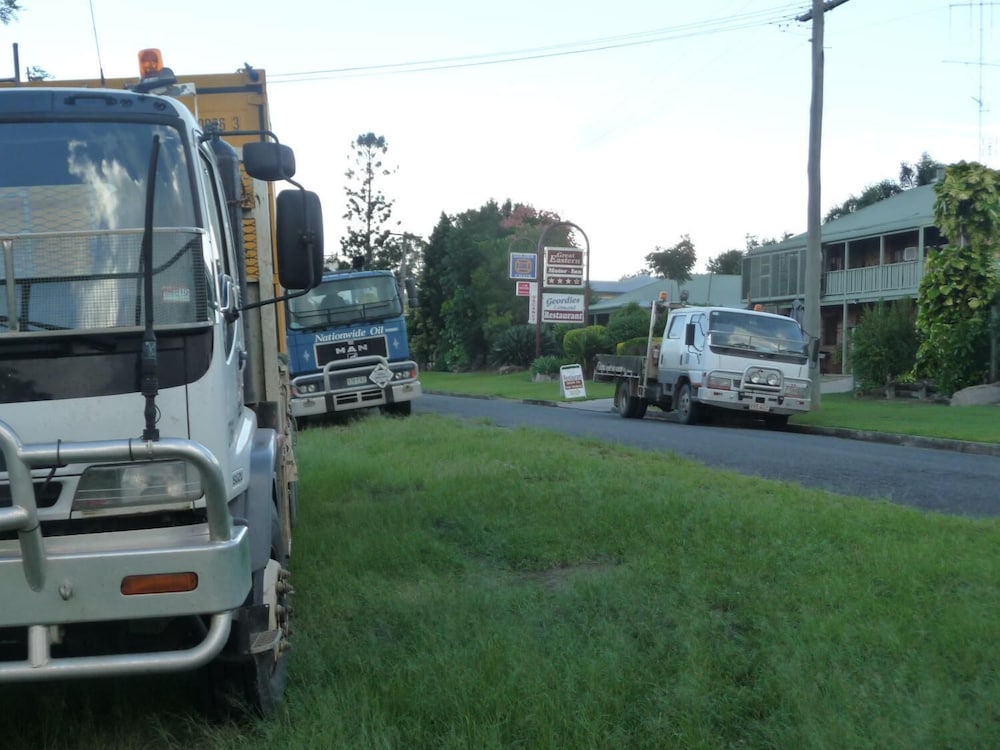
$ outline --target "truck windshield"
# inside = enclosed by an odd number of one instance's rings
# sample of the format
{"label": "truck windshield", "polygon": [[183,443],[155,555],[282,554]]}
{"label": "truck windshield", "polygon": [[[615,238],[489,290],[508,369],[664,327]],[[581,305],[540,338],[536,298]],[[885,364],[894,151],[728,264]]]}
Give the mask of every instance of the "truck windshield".
{"label": "truck windshield", "polygon": [[141,326],[145,316],[142,291],[141,244],[150,156],[154,135],[160,139],[153,217],[154,317],[157,325],[198,323],[207,319],[207,284],[202,252],[202,230],[196,228],[191,174],[183,140],[175,128],[156,124],[60,121],[0,123],[0,283],[0,336],[13,332],[48,332]]}
{"label": "truck windshield", "polygon": [[737,310],[712,310],[709,317],[709,334],[712,347],[723,347],[770,354],[786,354],[804,358],[808,355],[808,341],[798,323],[792,319],[779,316],[763,315],[755,315]]}
{"label": "truck windshield", "polygon": [[339,325],[347,325],[362,322],[377,321],[402,315],[402,306],[394,277],[387,275],[377,276],[349,276],[325,281],[305,295],[289,300],[289,328],[298,330],[322,328]]}

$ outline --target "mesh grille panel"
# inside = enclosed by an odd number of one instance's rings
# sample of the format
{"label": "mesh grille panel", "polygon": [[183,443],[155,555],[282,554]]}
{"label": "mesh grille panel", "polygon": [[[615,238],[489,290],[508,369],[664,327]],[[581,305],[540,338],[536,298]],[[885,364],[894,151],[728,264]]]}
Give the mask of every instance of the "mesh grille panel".
{"label": "mesh grille panel", "polygon": [[[63,233],[0,236],[1,259],[0,268],[0,330],[32,331],[128,327],[143,325],[145,320],[141,266],[141,232],[131,230],[119,232]],[[162,230],[153,233],[153,304],[154,322],[158,324],[179,324],[200,322],[207,319],[207,284],[201,249],[201,232],[194,230]]]}

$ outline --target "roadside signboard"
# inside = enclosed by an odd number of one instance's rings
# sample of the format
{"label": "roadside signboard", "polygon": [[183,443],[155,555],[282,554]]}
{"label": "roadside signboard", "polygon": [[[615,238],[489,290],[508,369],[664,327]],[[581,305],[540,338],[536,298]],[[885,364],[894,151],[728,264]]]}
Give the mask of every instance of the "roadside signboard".
{"label": "roadside signboard", "polygon": [[534,285],[535,287],[535,282],[521,281],[516,282],[516,296],[531,296],[531,290]]}
{"label": "roadside signboard", "polygon": [[537,266],[537,253],[518,253],[512,252],[510,255],[509,278],[515,280],[536,280]]}
{"label": "roadside signboard", "polygon": [[538,324],[538,286],[537,282],[528,282],[529,288],[529,307],[528,324],[533,325]]}
{"label": "roadside signboard", "polygon": [[585,382],[583,375],[581,364],[570,364],[561,366],[560,371],[560,380],[562,397],[567,398],[586,398]]}
{"label": "roadside signboard", "polygon": [[571,289],[583,289],[585,285],[584,251],[576,248],[544,247],[544,286]]}
{"label": "roadside signboard", "polygon": [[542,297],[542,323],[584,323],[584,296],[580,294],[544,293]]}

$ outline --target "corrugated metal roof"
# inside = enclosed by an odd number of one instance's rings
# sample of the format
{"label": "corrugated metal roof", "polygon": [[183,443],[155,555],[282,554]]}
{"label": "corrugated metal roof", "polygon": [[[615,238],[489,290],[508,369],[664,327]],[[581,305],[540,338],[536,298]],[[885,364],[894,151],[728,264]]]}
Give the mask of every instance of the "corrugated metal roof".
{"label": "corrugated metal roof", "polygon": [[[821,243],[839,242],[934,225],[934,206],[936,199],[935,184],[912,188],[821,226]],[[753,255],[806,247],[808,233],[802,233],[777,244],[754,248],[749,252]]]}
{"label": "corrugated metal roof", "polygon": [[647,307],[658,299],[660,291],[667,291],[670,302],[679,302],[681,289],[688,290],[688,304],[712,304],[722,306],[741,306],[741,275],[697,274],[684,284],[679,286],[676,281],[665,279],[653,279],[640,288],[613,298],[589,305],[589,313],[611,312],[633,301],[643,307]]}
{"label": "corrugated metal roof", "polygon": [[630,292],[640,288],[656,280],[655,277],[648,275],[640,275],[616,281],[590,281],[589,287],[593,292],[601,294],[622,294]]}

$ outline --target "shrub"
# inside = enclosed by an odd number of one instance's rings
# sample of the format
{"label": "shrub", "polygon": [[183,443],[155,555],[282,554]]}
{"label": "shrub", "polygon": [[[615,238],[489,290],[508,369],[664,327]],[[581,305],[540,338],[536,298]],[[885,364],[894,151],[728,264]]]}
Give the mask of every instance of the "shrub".
{"label": "shrub", "polygon": [[913,368],[919,344],[916,326],[916,310],[911,300],[899,300],[889,303],[880,302],[866,310],[853,334],[852,351],[853,372],[860,390],[871,390],[883,388],[888,382],[898,380]]}
{"label": "shrub", "polygon": [[638,303],[631,302],[616,310],[610,317],[606,332],[607,341],[612,347],[622,342],[641,337],[645,341],[649,330],[650,310],[642,308]]}
{"label": "shrub", "polygon": [[[647,354],[648,342],[648,336],[642,336],[623,341],[617,344],[616,349],[616,353],[620,355],[639,355],[644,356]],[[653,338],[654,343],[659,343],[661,338]]]}
{"label": "shrub", "polygon": [[563,355],[569,363],[579,363],[584,371],[585,376],[589,377],[593,370],[594,359],[598,353],[607,353],[610,348],[607,342],[604,326],[595,325],[571,330],[563,337]]}
{"label": "shrub", "polygon": [[[531,365],[535,358],[536,348],[536,326],[524,324],[512,326],[503,331],[492,340],[490,351],[490,362],[493,366],[512,365],[525,368]],[[542,328],[541,348],[542,354],[554,354],[556,350],[551,329]]]}
{"label": "shrub", "polygon": [[534,360],[530,368],[532,375],[549,375],[551,376],[558,375],[563,362],[561,358],[553,355],[545,355]]}

